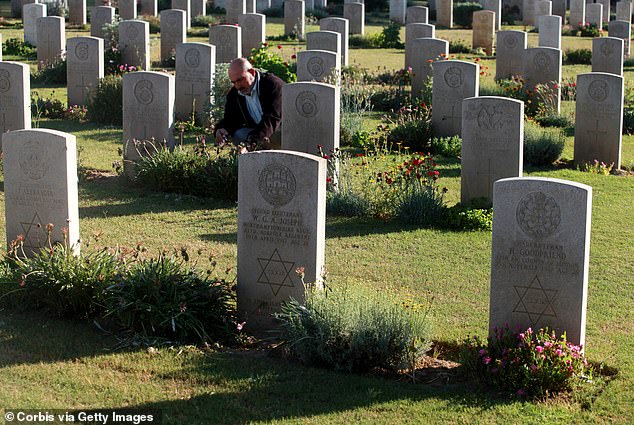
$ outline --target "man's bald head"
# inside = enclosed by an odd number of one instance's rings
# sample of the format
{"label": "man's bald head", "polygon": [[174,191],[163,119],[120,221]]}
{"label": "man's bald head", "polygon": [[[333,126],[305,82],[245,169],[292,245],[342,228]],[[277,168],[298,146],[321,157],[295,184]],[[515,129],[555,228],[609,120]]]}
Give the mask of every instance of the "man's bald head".
{"label": "man's bald head", "polygon": [[256,72],[248,60],[244,58],[236,58],[230,62],[228,73],[229,78],[236,89],[240,92],[246,95],[250,94],[252,85],[255,79]]}
{"label": "man's bald head", "polygon": [[253,68],[249,61],[245,58],[240,57],[240,58],[233,59],[230,63],[230,69],[233,69],[239,71],[247,71]]}

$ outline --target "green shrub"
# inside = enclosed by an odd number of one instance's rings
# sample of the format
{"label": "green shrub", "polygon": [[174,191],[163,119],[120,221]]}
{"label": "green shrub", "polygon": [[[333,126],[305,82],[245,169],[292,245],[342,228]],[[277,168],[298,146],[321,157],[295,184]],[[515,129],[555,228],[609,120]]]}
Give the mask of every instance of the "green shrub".
{"label": "green shrub", "polygon": [[559,159],[565,144],[565,137],[562,131],[558,129],[542,129],[537,124],[527,121],[524,127],[524,147],[523,151],[524,163],[535,166],[539,166],[552,164]]}
{"label": "green shrub", "polygon": [[470,53],[472,49],[470,44],[465,41],[461,39],[457,40],[449,41],[449,53],[455,54],[466,53]]}
{"label": "green shrub", "polygon": [[118,326],[146,337],[163,338],[173,341],[198,343],[216,341],[234,342],[236,337],[235,300],[229,284],[223,280],[207,278],[193,268],[184,260],[171,256],[160,255],[157,259],[142,259],[133,264],[129,272],[105,290],[105,316],[113,320]]}
{"label": "green shrub", "polygon": [[398,218],[406,223],[427,227],[433,227],[438,225],[443,222],[445,215],[444,203],[442,194],[432,187],[427,188],[407,191],[401,194],[398,206],[397,213]]}
{"label": "green shrub", "polygon": [[537,122],[540,126],[545,127],[553,127],[564,128],[573,127],[574,123],[570,117],[561,115],[547,115],[545,116],[539,116],[534,118],[535,122]]}
{"label": "green shrub", "polygon": [[478,3],[472,2],[466,2],[464,3],[458,3],[454,4],[453,13],[453,19],[455,24],[467,28],[471,28],[472,24],[473,16],[473,12],[483,10],[483,6]]}
{"label": "green shrub", "polygon": [[32,93],[31,104],[31,113],[35,122],[38,123],[41,118],[58,119],[64,118],[65,114],[65,106],[63,102],[55,98],[42,98],[37,91]]}
{"label": "green shrub", "polygon": [[137,164],[137,184],[153,190],[178,193],[233,201],[237,200],[238,155],[233,152],[229,153],[210,154],[203,138],[194,149],[177,146],[171,153],[168,148],[162,148],[152,155],[144,156]]}
{"label": "green shrub", "polygon": [[492,208],[474,208],[463,206],[458,204],[446,210],[446,227],[450,229],[465,231],[477,230],[492,231],[492,224],[493,212]]}
{"label": "green shrub", "polygon": [[103,290],[114,281],[116,276],[123,271],[122,266],[117,260],[116,256],[105,251],[90,251],[77,256],[67,244],[57,244],[41,251],[29,258],[25,257],[22,245],[24,239],[19,237],[18,242],[13,244],[12,249],[7,258],[14,276],[13,282],[18,282],[16,286],[17,290],[12,293],[12,303],[27,309],[41,309],[58,316],[84,318],[101,313],[103,305]]}
{"label": "green shrub", "polygon": [[215,67],[214,82],[212,89],[212,97],[213,101],[209,104],[210,108],[209,114],[211,117],[212,123],[216,123],[222,119],[224,115],[224,111],[226,103],[226,95],[232,87],[232,84],[228,76],[229,63],[217,63]]}
{"label": "green shrub", "polygon": [[367,199],[364,198],[359,194],[349,191],[340,191],[332,192],[328,191],[326,199],[326,206],[327,214],[329,215],[349,217],[365,217],[370,216],[371,206]]}
{"label": "green shrub", "polygon": [[500,329],[494,327],[494,334],[485,342],[476,337],[467,339],[461,354],[461,362],[468,373],[476,376],[485,382],[519,397],[538,397],[551,396],[560,392],[573,390],[591,378],[591,371],[580,347],[568,342],[564,333],[560,338],[547,329],[541,329],[535,333],[531,328],[515,333],[507,327]]}
{"label": "green shrub", "polygon": [[32,73],[31,77],[33,81],[42,84],[67,84],[67,62],[65,58],[58,58],[52,62],[44,64],[45,66]]}
{"label": "green shrub", "polygon": [[429,330],[429,323],[426,316],[428,309],[415,305],[409,308],[383,292],[378,293],[356,289],[338,289],[307,291],[305,306],[294,300],[282,303],[281,313],[276,315],[281,322],[280,336],[286,341],[290,355],[306,364],[353,372],[366,372],[377,368],[393,371],[406,368],[413,369],[414,365],[430,347]]}
{"label": "green shrub", "polygon": [[207,28],[211,25],[217,25],[221,23],[221,19],[217,16],[209,15],[199,15],[191,19],[193,20],[191,24],[193,27],[203,27]]}
{"label": "green shrub", "polygon": [[292,72],[292,68],[277,52],[271,51],[270,52],[268,43],[263,43],[261,47],[253,52],[249,57],[249,60],[254,68],[256,68],[273,73],[274,74],[287,83],[295,82],[297,78],[296,73]]}
{"label": "green shrub", "polygon": [[590,65],[592,62],[592,53],[591,49],[567,49],[565,52],[565,61],[569,64],[585,64]]}
{"label": "green shrub", "polygon": [[379,40],[379,47],[384,48],[395,48],[400,49],[404,48],[404,43],[400,39],[400,35],[401,25],[395,22],[390,22],[387,26],[383,27]]}
{"label": "green shrub", "polygon": [[452,157],[456,158],[461,156],[461,151],[462,139],[458,136],[454,136],[450,137],[444,137],[438,138],[436,137],[432,138],[430,147],[429,152],[435,155],[441,155],[447,157]]}
{"label": "green shrub", "polygon": [[88,109],[87,118],[91,121],[102,124],[121,125],[123,116],[122,109],[122,76],[118,75],[110,75],[101,79],[93,97],[90,100],[87,105]]}
{"label": "green shrub", "polygon": [[397,86],[384,84],[375,89],[371,96],[370,101],[376,111],[388,111],[397,110],[411,103],[411,99],[410,92],[405,89],[405,85]]}
{"label": "green shrub", "polygon": [[35,59],[37,56],[37,52],[36,48],[29,43],[21,40],[17,38],[10,38],[6,39],[2,45],[2,51],[3,55],[11,55],[18,56],[22,57],[26,59]]}
{"label": "green shrub", "polygon": [[623,127],[622,134],[634,134],[634,108],[630,107],[625,107],[623,110]]}
{"label": "green shrub", "polygon": [[418,106],[404,107],[386,117],[386,121],[390,127],[387,139],[390,144],[395,145],[399,143],[404,147],[408,147],[414,151],[426,151],[429,149],[432,137],[431,114],[431,108],[422,105]]}
{"label": "green shrub", "polygon": [[159,34],[160,32],[160,20],[159,16],[145,15],[139,15],[138,19],[149,23],[149,30],[150,34]]}

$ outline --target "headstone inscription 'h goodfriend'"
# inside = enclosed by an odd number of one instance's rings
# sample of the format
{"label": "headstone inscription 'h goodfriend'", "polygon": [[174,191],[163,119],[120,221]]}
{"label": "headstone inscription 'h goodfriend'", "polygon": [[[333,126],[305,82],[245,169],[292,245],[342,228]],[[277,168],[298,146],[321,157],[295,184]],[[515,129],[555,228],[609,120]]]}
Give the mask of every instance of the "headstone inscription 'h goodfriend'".
{"label": "headstone inscription 'h goodfriend'", "polygon": [[250,330],[262,331],[272,329],[274,322],[272,314],[280,311],[281,303],[292,298],[302,303],[305,298],[305,289],[297,269],[303,270],[304,282],[320,285],[324,265],[326,185],[327,161],[314,155],[287,151],[261,151],[239,155],[237,297],[238,313]]}
{"label": "headstone inscription 'h goodfriend'", "polygon": [[10,131],[31,128],[30,72],[27,64],[9,61],[0,61],[0,151],[2,148],[2,141],[7,131]]}
{"label": "headstone inscription 'h goodfriend'", "polygon": [[560,334],[566,332],[567,340],[575,344],[585,344],[585,332],[590,243],[592,188],[583,184],[556,179],[532,177],[503,179],[496,182],[494,189],[494,210],[492,244],[489,333],[493,335],[493,329],[507,324],[512,328],[548,328]]}
{"label": "headstone inscription 'h goodfriend'", "polygon": [[49,246],[49,231],[52,244],[59,242],[65,242],[74,247],[74,252],[79,253],[78,181],[76,155],[76,139],[74,135],[54,130],[42,129],[12,131],[3,137],[3,156],[5,201],[6,233],[8,245],[22,235],[24,254],[29,255]]}

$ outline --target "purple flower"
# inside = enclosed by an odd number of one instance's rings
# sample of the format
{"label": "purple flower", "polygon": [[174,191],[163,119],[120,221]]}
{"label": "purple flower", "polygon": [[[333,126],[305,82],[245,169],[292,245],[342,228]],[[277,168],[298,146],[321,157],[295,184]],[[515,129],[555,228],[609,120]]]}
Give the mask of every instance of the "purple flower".
{"label": "purple flower", "polygon": [[522,397],[526,395],[526,393],[523,389],[519,389],[516,394],[518,395],[516,396]]}
{"label": "purple flower", "polygon": [[534,363],[530,368],[532,373],[537,373],[535,372],[539,369],[538,368]]}
{"label": "purple flower", "polygon": [[481,357],[485,355],[486,354],[486,350],[485,349],[481,349],[480,351],[479,349],[479,354]]}

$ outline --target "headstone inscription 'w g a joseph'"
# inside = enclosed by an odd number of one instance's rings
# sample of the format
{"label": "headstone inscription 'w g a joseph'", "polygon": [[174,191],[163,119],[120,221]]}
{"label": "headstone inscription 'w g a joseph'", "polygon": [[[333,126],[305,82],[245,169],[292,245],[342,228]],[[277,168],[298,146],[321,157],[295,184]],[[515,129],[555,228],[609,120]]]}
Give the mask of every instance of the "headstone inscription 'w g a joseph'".
{"label": "headstone inscription 'w g a joseph'", "polygon": [[263,330],[271,328],[274,320],[272,314],[279,311],[282,302],[291,298],[304,302],[305,289],[296,271],[299,267],[304,269],[304,282],[319,284],[324,264],[326,175],[327,161],[314,155],[287,151],[261,151],[241,155],[239,159],[237,301],[239,315],[245,320],[250,330]]}
{"label": "headstone inscription 'w g a joseph'", "polygon": [[568,341],[584,345],[589,261],[592,188],[579,183],[547,178],[511,178],[497,181],[494,187],[494,210],[493,227],[489,330],[506,325],[525,329],[530,326],[535,329],[547,327],[560,333],[566,332]]}

